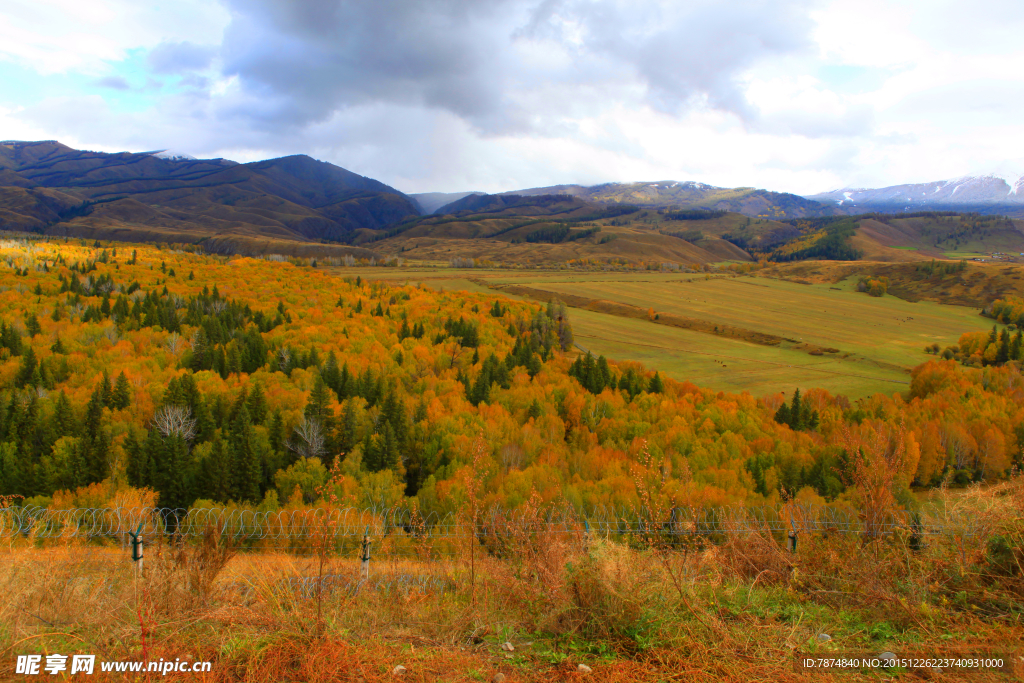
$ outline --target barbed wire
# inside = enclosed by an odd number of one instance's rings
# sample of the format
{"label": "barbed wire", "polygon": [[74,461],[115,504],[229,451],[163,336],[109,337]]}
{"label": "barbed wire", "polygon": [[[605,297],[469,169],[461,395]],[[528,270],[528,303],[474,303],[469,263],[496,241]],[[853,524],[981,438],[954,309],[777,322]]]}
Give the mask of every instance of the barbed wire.
{"label": "barbed wire", "polygon": [[197,538],[213,531],[237,542],[286,540],[303,544],[315,538],[351,539],[396,537],[420,542],[540,534],[623,536],[650,534],[673,537],[752,533],[795,534],[832,533],[877,536],[906,532],[920,536],[933,535],[975,536],[981,529],[977,517],[934,509],[919,511],[898,510],[872,515],[849,507],[791,503],[777,506],[676,507],[660,509],[603,506],[584,509],[562,506],[543,509],[511,509],[494,506],[472,513],[426,513],[410,507],[331,508],[267,511],[232,508],[206,508],[180,509],[148,507],[55,509],[14,506],[0,509],[0,539],[124,538],[130,532],[177,538]]}

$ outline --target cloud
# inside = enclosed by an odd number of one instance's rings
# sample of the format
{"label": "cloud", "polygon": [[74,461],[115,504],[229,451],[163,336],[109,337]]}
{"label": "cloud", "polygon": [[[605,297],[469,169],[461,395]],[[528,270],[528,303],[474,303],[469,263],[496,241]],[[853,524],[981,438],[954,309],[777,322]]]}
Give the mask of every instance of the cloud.
{"label": "cloud", "polygon": [[129,0],[95,0],[86,7],[71,0],[9,0],[0,7],[0,81],[5,82],[0,124],[13,135],[55,138],[76,146],[110,151],[167,148],[245,161],[304,152],[409,191],[482,189],[495,191],[550,184],[670,178],[810,193],[847,185],[871,186],[950,177],[992,167],[1024,142],[1016,114],[1024,104],[1023,48],[1017,37],[1024,28],[1024,4],[1013,0],[988,0],[971,13],[952,0],[638,0],[184,0],[170,5]]}
{"label": "cloud", "polygon": [[98,87],[125,91],[130,89],[130,85],[125,78],[118,76],[108,76],[96,80],[95,83]]}
{"label": "cloud", "polygon": [[213,46],[198,45],[187,41],[180,42],[162,42],[148,52],[147,58],[148,66],[154,73],[164,75],[203,70],[209,67],[218,50]]}
{"label": "cloud", "polygon": [[260,97],[264,104],[253,116],[278,123],[304,125],[325,120],[340,109],[374,103],[425,107],[454,113],[483,134],[543,132],[563,117],[595,112],[622,101],[678,114],[694,103],[748,116],[754,115],[739,83],[744,70],[761,60],[807,48],[812,27],[802,0],[779,3],[756,0],[737,0],[726,5],[712,0],[633,2],[617,0],[547,0],[539,4],[515,0],[320,0],[226,0],[232,16],[222,48],[225,73],[237,75],[244,90]]}

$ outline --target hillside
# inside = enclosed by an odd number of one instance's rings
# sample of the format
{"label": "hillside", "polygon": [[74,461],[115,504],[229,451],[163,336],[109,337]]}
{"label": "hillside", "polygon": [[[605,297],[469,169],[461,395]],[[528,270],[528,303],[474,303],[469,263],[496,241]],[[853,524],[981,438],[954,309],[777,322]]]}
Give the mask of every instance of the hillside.
{"label": "hillside", "polygon": [[37,142],[7,142],[0,144],[0,228],[62,235],[163,241],[196,242],[211,238],[268,239],[295,242],[319,241],[350,242],[357,231],[381,229],[420,212],[409,198],[383,183],[302,155],[242,164],[221,159],[201,160],[179,157],[165,158],[152,153],[100,153],[75,150],[53,141]]}
{"label": "hillside", "polygon": [[916,261],[934,258],[977,258],[1007,262],[1024,261],[1020,254],[1024,251],[1024,220],[988,215],[933,212],[921,212],[903,215],[873,215],[859,219],[857,231],[850,243],[863,251],[864,260],[887,261]]}
{"label": "hillside", "polygon": [[447,263],[457,259],[513,264],[571,263],[666,264],[689,267],[724,261],[751,261],[749,253],[727,240],[743,234],[753,239],[789,227],[776,222],[720,212],[701,212],[695,220],[682,220],[673,212],[648,210],[630,205],[601,205],[567,194],[549,195],[470,195],[443,207],[435,215],[407,221],[382,236],[364,235],[359,244],[381,252],[409,259]]}
{"label": "hillside", "polygon": [[406,195],[416,202],[423,214],[432,214],[437,212],[441,207],[473,194],[485,194],[484,192],[463,192],[447,193],[439,192],[417,193]]}
{"label": "hillside", "polygon": [[843,214],[843,210],[792,194],[772,192],[753,188],[722,188],[696,182],[658,181],[660,182],[608,183],[594,186],[564,185],[534,188],[505,193],[522,195],[569,194],[591,202],[606,204],[632,204],[648,208],[699,208],[735,212],[748,216],[774,219]]}

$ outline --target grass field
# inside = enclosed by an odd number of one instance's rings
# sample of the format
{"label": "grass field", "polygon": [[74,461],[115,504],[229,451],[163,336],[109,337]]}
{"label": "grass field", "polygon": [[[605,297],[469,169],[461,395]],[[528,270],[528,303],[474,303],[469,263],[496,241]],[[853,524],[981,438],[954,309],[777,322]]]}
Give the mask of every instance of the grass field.
{"label": "grass field", "polygon": [[[642,531],[628,543],[599,534],[539,532],[528,516],[521,530],[507,537],[509,554],[499,558],[462,535],[445,558],[374,555],[365,584],[358,584],[358,561],[327,554],[300,556],[265,550],[241,551],[231,540],[214,532],[188,543],[154,536],[146,546],[145,571],[139,572],[113,538],[107,541],[6,539],[0,553],[0,671],[1,680],[26,680],[12,674],[17,655],[94,654],[98,661],[210,661],[208,673],[130,676],[96,671],[89,681],[180,680],[220,683],[440,681],[526,683],[698,681],[814,683],[824,681],[1020,681],[1022,578],[985,552],[991,538],[1002,538],[1020,548],[1024,483],[1018,477],[985,490],[976,487],[957,494],[943,490],[935,509],[971,521],[970,532],[949,522],[946,535],[928,536],[922,546],[904,531],[870,541],[855,535],[803,532],[796,552],[787,550],[783,536],[762,530],[730,530],[715,538],[669,538],[655,530]],[[905,657],[996,657],[1004,668],[970,672],[913,665],[887,670],[817,671],[795,665],[804,658],[875,657],[887,650]]]}
{"label": "grass field", "polygon": [[[652,272],[648,273],[426,269],[394,271],[379,271],[382,277],[421,281],[430,286],[475,291],[508,285],[525,285],[559,297],[568,295],[623,303],[647,310],[744,328],[786,339],[776,347],[575,307],[570,313],[578,343],[596,354],[619,360],[634,360],[679,379],[720,390],[747,391],[755,395],[817,386],[855,399],[878,392],[889,394],[907,389],[910,369],[930,358],[922,352],[927,344],[953,345],[962,333],[992,326],[975,308],[924,302],[911,303],[891,296],[876,298],[855,291],[856,277],[838,283],[804,284],[761,277],[711,277]],[[808,346],[840,351],[810,356]]]}

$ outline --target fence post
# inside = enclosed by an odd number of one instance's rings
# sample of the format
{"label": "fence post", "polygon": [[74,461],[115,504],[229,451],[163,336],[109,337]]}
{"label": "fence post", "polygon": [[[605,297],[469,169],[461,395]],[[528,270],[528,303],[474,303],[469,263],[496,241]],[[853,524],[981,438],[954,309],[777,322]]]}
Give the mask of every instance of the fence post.
{"label": "fence post", "polygon": [[371,541],[369,537],[369,526],[367,526],[362,542],[361,563],[361,580],[366,581],[368,578],[369,572],[370,550]]}
{"label": "fence post", "polygon": [[143,544],[142,533],[144,522],[141,522],[136,532],[127,531],[131,539],[131,544],[132,552],[131,559],[136,562],[137,571],[141,574],[143,567]]}
{"label": "fence post", "polygon": [[788,549],[790,553],[795,553],[797,548],[797,533],[794,520],[793,519],[792,512],[790,512],[790,525],[791,527],[788,533]]}

